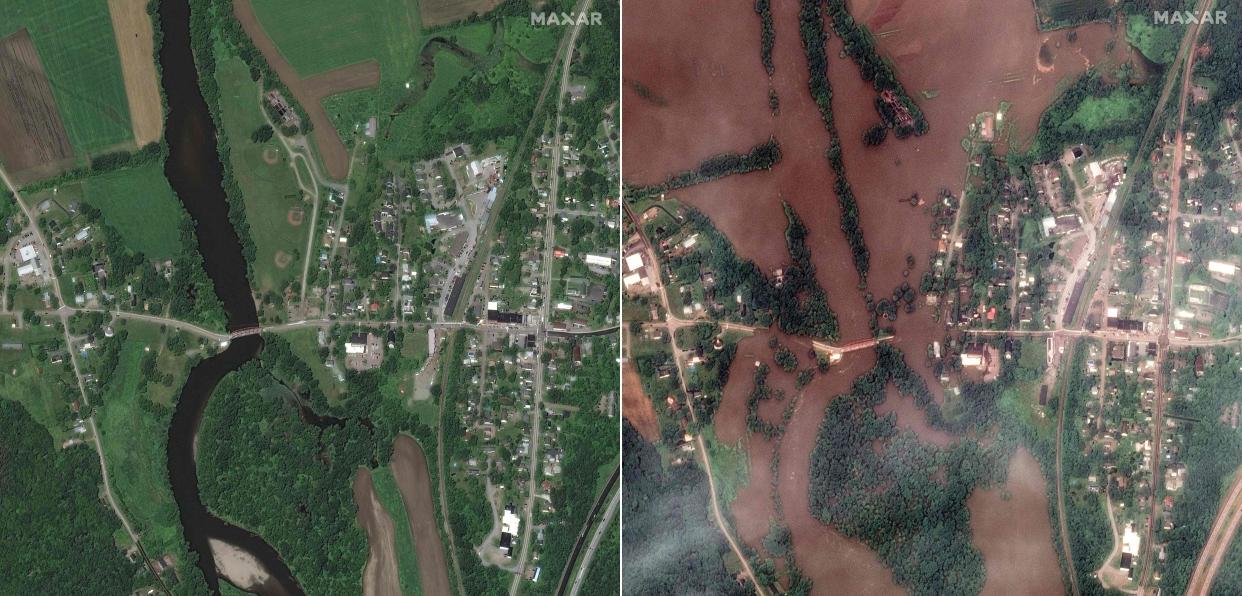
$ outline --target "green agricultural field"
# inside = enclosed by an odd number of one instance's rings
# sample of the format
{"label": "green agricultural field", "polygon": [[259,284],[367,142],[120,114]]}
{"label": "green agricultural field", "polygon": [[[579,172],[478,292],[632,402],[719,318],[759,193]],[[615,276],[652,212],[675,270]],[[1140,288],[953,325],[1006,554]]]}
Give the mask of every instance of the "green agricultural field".
{"label": "green agricultural field", "polygon": [[[156,325],[130,323],[122,327],[127,334],[115,368],[104,384],[104,395],[98,401],[98,427],[102,436],[114,487],[122,502],[129,505],[127,511],[143,538],[144,545],[154,556],[166,552],[179,552],[183,549],[181,529],[167,474],[165,447],[172,410],[169,404],[159,405],[152,401],[149,390],[162,384],[150,381],[143,369],[143,359],[161,357],[165,351],[163,334]],[[170,374],[174,377],[173,385],[179,387],[188,373],[185,357],[180,357]],[[157,366],[154,375],[166,374]],[[148,356],[147,348],[157,356]]]}
{"label": "green agricultural field", "polygon": [[1109,6],[1108,0],[1035,0],[1035,5],[1041,21],[1048,20],[1047,24],[1059,27],[1082,23],[1107,13]]}
{"label": "green agricultural field", "polygon": [[1161,64],[1167,64],[1171,62],[1177,53],[1184,29],[1184,25],[1153,25],[1151,16],[1146,14],[1137,14],[1128,17],[1126,23],[1126,37],[1128,42],[1140,50],[1149,60]]}
{"label": "green agricultural field", "polygon": [[99,209],[107,223],[116,228],[129,246],[153,259],[173,258],[181,249],[180,226],[187,215],[164,175],[161,163],[154,163],[134,168],[121,170],[81,180],[85,201]]}
{"label": "green agricultural field", "polygon": [[[250,79],[248,68],[240,58],[230,57],[219,61],[216,76],[220,86],[223,128],[230,145],[230,157],[233,174],[240,187],[255,248],[254,275],[258,293],[281,292],[288,286],[299,283],[313,206],[309,200],[305,201],[294,172],[289,166],[288,155],[276,139],[261,143],[254,143],[250,135],[267,123],[258,104],[258,85]],[[302,212],[302,224],[295,226],[290,223],[290,213],[298,210]],[[225,56],[223,48],[218,48],[218,55]]]}
{"label": "green agricultural field", "polygon": [[180,225],[187,215],[164,176],[161,164],[151,163],[77,180],[52,189],[43,190],[30,196],[26,201],[32,205],[37,205],[46,199],[52,199],[63,208],[78,200],[99,208],[105,221],[119,232],[129,248],[144,253],[149,259],[166,259],[175,257],[181,250]]}
{"label": "green agricultural field", "polygon": [[334,0],[252,0],[255,11],[264,29],[301,76],[308,77],[336,68],[372,59],[380,61],[381,72],[388,71],[397,76],[405,76],[413,69],[421,44],[421,28],[419,24],[417,4],[414,0],[376,0],[361,3],[341,2]]}
{"label": "green agricultural field", "polygon": [[372,479],[376,496],[394,522],[394,538],[398,570],[398,576],[401,593],[406,596],[420,596],[422,592],[414,544],[405,507],[390,466],[383,466],[372,471]]}
{"label": "green agricultural field", "polygon": [[1123,89],[1118,89],[1104,97],[1091,97],[1085,98],[1072,115],[1062,126],[1077,124],[1088,132],[1102,129],[1119,121],[1131,120],[1141,115],[1142,99],[1128,93]]}
{"label": "green agricultural field", "polygon": [[7,36],[25,27],[29,31],[48,77],[71,143],[78,153],[96,153],[132,142],[131,123],[118,52],[106,2],[102,0],[70,0],[57,2],[20,0],[0,0],[0,36]]}

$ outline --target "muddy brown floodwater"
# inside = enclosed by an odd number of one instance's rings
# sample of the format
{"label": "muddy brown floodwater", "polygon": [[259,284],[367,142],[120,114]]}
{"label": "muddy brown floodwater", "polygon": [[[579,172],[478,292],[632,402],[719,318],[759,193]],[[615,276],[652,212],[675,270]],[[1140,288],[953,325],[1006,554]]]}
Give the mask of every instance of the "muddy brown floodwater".
{"label": "muddy brown floodwater", "polygon": [[622,369],[622,375],[623,415],[647,441],[655,443],[660,439],[658,422],[652,401],[644,392],[639,374],[632,360],[627,360]]}
{"label": "muddy brown floodwater", "polygon": [[[705,212],[735,245],[739,254],[769,271],[788,262],[780,200],[792,204],[807,225],[819,281],[840,321],[843,342],[869,337],[868,318],[839,218],[833,175],[823,154],[830,140],[807,88],[808,70],[799,34],[797,2],[773,2],[775,75],[769,80],[760,60],[760,21],[749,3],[707,8],[689,1],[628,0],[624,26],[625,180],[636,185],[654,183],[720,152],[741,152],[773,136],[780,142],[784,158],[772,170],[731,177],[675,192],[675,197]],[[968,161],[960,143],[977,114],[1010,104],[1006,122],[1014,127],[1010,142],[1020,145],[1032,138],[1040,116],[1060,87],[1094,65],[1110,68],[1133,59],[1121,28],[1100,22],[1076,28],[1072,44],[1068,30],[1040,33],[1030,0],[911,2],[903,0],[859,0],[850,3],[851,12],[877,34],[879,51],[894,62],[901,82],[922,107],[931,128],[926,135],[870,148],[862,146],[863,131],[880,120],[873,105],[874,92],[832,34],[828,48],[834,112],[849,178],[858,201],[871,263],[868,287],[880,297],[907,279],[917,284],[935,247],[927,213],[897,202],[915,193],[932,200],[942,188],[961,196]],[[874,552],[812,518],[807,496],[809,458],[826,404],[873,364],[874,354],[857,351],[807,387],[782,440],[778,485],[799,566],[815,581],[815,593],[902,593]],[[1044,497],[1046,484],[1029,454],[1020,451],[1011,463],[1011,477],[1003,489],[981,492],[969,499],[975,543],[986,557],[988,593],[1059,591],[1060,576]],[[775,445],[745,431],[746,400],[752,384],[753,355],[769,353],[764,335],[743,341],[715,422],[719,439],[728,443],[743,440],[749,449],[751,481],[731,507],[740,537],[759,550],[773,509],[769,468]],[[928,345],[945,335],[928,308],[898,318],[894,343],[941,401],[942,392],[924,355]],[[930,427],[918,407],[891,394],[880,410],[897,412],[899,426],[915,430],[925,442],[943,445],[957,439]],[[780,98],[780,111],[774,116],[767,106],[769,82]],[[906,254],[915,257],[915,268],[906,275]],[[1025,567],[1015,574],[1016,553],[1022,555]],[[1019,504],[1021,515],[1006,514]]]}

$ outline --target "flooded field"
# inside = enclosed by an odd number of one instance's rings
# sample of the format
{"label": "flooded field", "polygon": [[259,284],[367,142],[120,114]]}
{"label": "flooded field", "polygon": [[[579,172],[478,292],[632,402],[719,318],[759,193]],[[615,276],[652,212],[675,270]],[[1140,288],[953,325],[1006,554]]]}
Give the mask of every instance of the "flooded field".
{"label": "flooded field", "polygon": [[1048,514],[1048,498],[1038,462],[1026,449],[1020,449],[1010,460],[1008,482],[1001,487],[973,493],[968,499],[974,543],[984,556],[987,567],[987,575],[982,594],[986,596],[1025,593],[1052,595],[1064,593],[1053,543],[1052,531]]}
{"label": "flooded field", "polygon": [[[768,271],[788,263],[780,201],[790,202],[806,223],[819,281],[840,321],[842,342],[869,337],[868,316],[840,222],[833,175],[823,154],[830,140],[807,88],[808,71],[800,37],[797,2],[773,2],[775,75],[769,80],[760,60],[760,20],[748,4],[709,13],[686,2],[633,1],[625,11],[625,179],[632,184],[654,183],[720,152],[740,152],[773,136],[780,142],[784,158],[772,170],[730,177],[675,192],[676,198],[703,211],[732,240],[739,254]],[[935,249],[928,213],[901,201],[916,193],[930,201],[942,190],[961,196],[968,158],[960,143],[977,115],[1009,104],[1005,122],[1012,128],[998,149],[1025,144],[1035,132],[1039,116],[1061,87],[1093,65],[1110,69],[1132,58],[1122,30],[1104,22],[1045,34],[1038,31],[1030,0],[911,2],[900,0],[860,0],[850,4],[853,14],[877,34],[880,52],[894,61],[901,81],[922,108],[931,127],[926,136],[888,140],[878,149],[863,146],[863,131],[880,121],[873,104],[875,93],[831,34],[828,51],[834,110],[849,179],[857,197],[871,261],[868,289],[881,297],[906,280],[916,285]],[[808,509],[808,464],[825,405],[873,364],[874,355],[858,351],[807,387],[781,442],[779,489],[800,568],[815,581],[815,593],[902,593],[874,552],[813,519]],[[1034,460],[1024,451],[1011,462],[1010,500],[1001,499],[1000,489],[971,496],[975,544],[985,555],[988,574],[986,593],[1059,592],[1060,572],[1051,541],[1044,481]],[[749,447],[751,481],[732,504],[738,536],[758,550],[774,510],[769,473],[774,443],[746,432],[746,400],[751,388],[755,355],[771,359],[765,336],[742,341],[715,423],[718,439],[731,444],[741,440]],[[945,335],[927,307],[899,317],[893,342],[941,401],[943,397],[924,355],[928,345]],[[896,412],[899,427],[914,429],[925,442],[945,446],[956,438],[931,427],[910,400],[891,397],[879,410]],[[780,99],[775,116],[766,102],[769,83]],[[783,407],[765,404],[760,412],[771,421]],[[792,383],[791,376],[774,371],[771,384]],[[689,29],[672,25],[689,17],[697,24]],[[916,263],[907,271],[908,254]]]}
{"label": "flooded field", "polygon": [[659,441],[659,427],[652,401],[643,391],[641,380],[637,371],[632,361],[627,361],[622,370],[623,415],[647,441],[654,443]]}

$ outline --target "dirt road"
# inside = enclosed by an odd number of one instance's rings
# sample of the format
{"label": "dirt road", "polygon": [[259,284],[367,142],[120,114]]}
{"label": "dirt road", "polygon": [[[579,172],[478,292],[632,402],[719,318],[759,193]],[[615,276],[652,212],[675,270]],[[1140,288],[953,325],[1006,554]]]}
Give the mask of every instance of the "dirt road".
{"label": "dirt road", "polygon": [[371,470],[362,466],[355,477],[353,484],[353,496],[358,507],[357,520],[366,532],[369,551],[369,555],[363,575],[363,592],[365,596],[400,596],[393,520],[375,495]]}
{"label": "dirt road", "polygon": [[449,596],[451,592],[444,551],[436,523],[427,463],[422,450],[414,439],[403,434],[395,438],[391,462],[395,480],[399,488],[409,521],[409,530],[413,536],[420,580],[424,596]]}

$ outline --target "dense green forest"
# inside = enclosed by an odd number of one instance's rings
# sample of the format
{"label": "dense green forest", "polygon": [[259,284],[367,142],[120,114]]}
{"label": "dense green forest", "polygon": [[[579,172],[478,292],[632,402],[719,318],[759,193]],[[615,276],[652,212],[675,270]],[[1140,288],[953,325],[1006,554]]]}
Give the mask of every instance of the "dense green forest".
{"label": "dense green forest", "polygon": [[658,450],[644,439],[628,422],[623,422],[622,439],[623,458],[622,545],[625,573],[623,593],[627,595],[663,594],[703,594],[740,595],[749,593],[754,587],[740,587],[725,567],[724,557],[729,556],[729,548],[724,538],[716,529],[709,513],[709,491],[705,475],[693,460],[665,465]]}
{"label": "dense green forest", "polygon": [[811,458],[809,498],[812,515],[849,537],[859,539],[873,549],[893,572],[895,580],[915,594],[977,594],[982,587],[985,575],[982,556],[972,543],[966,499],[976,487],[988,487],[1004,481],[1010,443],[998,440],[986,447],[971,438],[940,448],[921,442],[913,432],[897,430],[894,413],[878,416],[874,409],[885,400],[885,387],[891,383],[904,395],[913,397],[936,425],[929,393],[921,378],[907,366],[899,350],[881,346],[875,367],[855,380],[851,392],[834,399],[827,408]]}
{"label": "dense green forest", "polygon": [[869,268],[869,253],[865,240],[859,214],[859,206],[848,181],[832,107],[832,89],[828,76],[827,39],[824,25],[823,2],[816,0],[801,0],[800,17],[800,33],[810,73],[808,83],[810,93],[817,106],[830,138],[826,155],[835,175],[834,189],[841,211],[841,227],[850,245],[855,267],[859,275],[859,287],[865,287]]}
{"label": "dense green forest", "polygon": [[[683,227],[699,235],[698,246],[695,250],[669,257],[666,270],[670,278],[680,283],[698,283],[703,272],[710,272],[715,280],[709,290],[725,312],[724,318],[736,318],[746,323],[766,326],[775,321],[784,333],[817,337],[833,340],[838,338],[838,322],[828,303],[826,293],[815,278],[815,269],[809,247],[805,243],[807,230],[796,212],[787,203],[784,208],[787,219],[786,241],[792,260],[790,265],[784,269],[784,279],[779,281],[764,274],[754,262],[745,260],[737,255],[730,241],[714,227],[708,218],[697,210],[686,208]],[[739,309],[735,296],[740,296],[744,307]]]}
{"label": "dense green forest", "polygon": [[772,138],[755,146],[746,154],[725,153],[711,157],[702,162],[697,168],[674,174],[662,183],[629,189],[625,194],[631,202],[656,196],[674,190],[708,182],[735,174],[743,174],[759,170],[769,170],[779,162],[782,156],[780,146],[776,139]]}
{"label": "dense green forest", "polygon": [[[1221,421],[1221,412],[1239,400],[1238,387],[1242,385],[1242,356],[1227,348],[1218,348],[1210,352],[1189,351],[1177,355],[1178,365],[1173,374],[1174,395],[1186,396],[1171,402],[1168,414],[1199,421],[1189,425],[1178,425],[1183,442],[1180,459],[1186,464],[1187,477],[1184,492],[1176,502],[1173,530],[1159,533],[1160,539],[1167,540],[1166,555],[1162,588],[1170,593],[1180,593],[1184,590],[1197,558],[1205,543],[1213,520],[1219,509],[1222,496],[1242,460],[1242,434]],[[1202,378],[1195,378],[1193,363],[1197,355],[1214,359],[1214,364],[1205,368]],[[1237,580],[1238,573],[1228,574],[1222,566],[1222,573]],[[1173,461],[1164,461],[1164,466],[1172,465]]]}
{"label": "dense green forest", "polygon": [[1223,120],[1227,111],[1242,99],[1242,65],[1237,58],[1242,50],[1242,29],[1231,21],[1238,15],[1242,15],[1242,0],[1217,0],[1213,6],[1213,10],[1226,12],[1231,20],[1228,25],[1204,25],[1200,37],[1200,47],[1210,48],[1208,54],[1196,62],[1194,73],[1196,79],[1207,79],[1210,93],[1207,101],[1188,105],[1188,117],[1194,122],[1198,134],[1192,142],[1202,151],[1215,149]]}
{"label": "dense green forest", "polygon": [[299,398],[254,360],[228,375],[217,387],[203,417],[199,435],[199,474],[202,499],[212,511],[261,535],[278,550],[309,594],[360,593],[361,574],[368,552],[365,535],[355,522],[356,510],[350,487],[358,466],[375,465],[378,455],[373,435],[355,419],[319,427],[302,421],[295,401]]}
{"label": "dense green forest", "polygon": [[[878,96],[875,105],[885,125],[894,129],[895,135],[899,138],[927,133],[928,127],[927,120],[917,104],[910,96],[897,78],[895,70],[890,63],[879,55],[873,35],[850,15],[846,0],[828,0],[826,4],[832,28],[843,41],[844,50],[858,66],[861,78],[872,83],[875,90],[883,95],[892,94],[892,104]],[[908,115],[908,121],[899,117],[899,110],[904,110]]]}
{"label": "dense green forest", "polygon": [[101,480],[97,455],[91,446],[80,445],[63,450],[55,447],[51,435],[16,402],[0,399],[0,504],[0,524],[10,547],[0,559],[0,593],[14,594],[71,592],[85,590],[99,594],[127,594],[133,589],[140,566],[127,560],[122,551],[114,542],[114,535],[121,524],[100,497]]}

